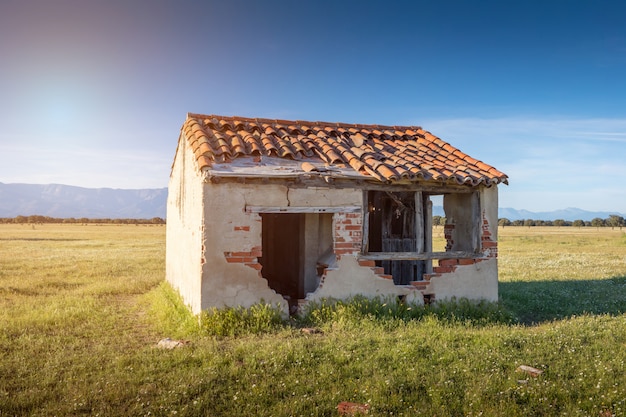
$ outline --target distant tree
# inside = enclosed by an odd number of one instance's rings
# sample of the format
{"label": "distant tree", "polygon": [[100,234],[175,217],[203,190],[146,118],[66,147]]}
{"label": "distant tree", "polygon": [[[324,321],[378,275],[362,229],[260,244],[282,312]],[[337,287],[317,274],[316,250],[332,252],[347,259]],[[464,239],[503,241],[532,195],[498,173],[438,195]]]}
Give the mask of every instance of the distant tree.
{"label": "distant tree", "polygon": [[591,226],[596,227],[603,227],[605,224],[604,220],[600,218],[595,218],[591,220]]}
{"label": "distant tree", "polygon": [[498,221],[498,225],[504,227],[509,226],[512,224],[510,220],[507,218],[500,218]]}
{"label": "distant tree", "polygon": [[524,220],[523,220],[517,219],[519,220],[514,220],[512,223],[513,226],[523,226],[524,224]]}
{"label": "distant tree", "polygon": [[535,226],[536,224],[534,220],[530,219],[526,219],[523,224],[528,227]]}
{"label": "distant tree", "polygon": [[554,226],[560,227],[565,225],[565,220],[561,219],[557,219],[553,221]]}
{"label": "distant tree", "polygon": [[575,227],[583,227],[585,226],[585,222],[582,220],[575,220],[572,225]]}
{"label": "distant tree", "polygon": [[619,227],[621,231],[622,228],[625,224],[625,220],[622,216],[614,215],[610,215],[610,217],[605,221],[606,225],[611,227],[613,230],[615,227]]}

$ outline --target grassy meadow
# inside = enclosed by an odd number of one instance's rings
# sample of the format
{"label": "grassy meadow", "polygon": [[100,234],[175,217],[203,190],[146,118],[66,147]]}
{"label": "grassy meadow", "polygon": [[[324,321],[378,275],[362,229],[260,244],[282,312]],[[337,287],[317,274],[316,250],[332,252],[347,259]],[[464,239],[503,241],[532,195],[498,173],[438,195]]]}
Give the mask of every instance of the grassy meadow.
{"label": "grassy meadow", "polygon": [[[261,308],[249,316],[237,309],[204,316],[201,322],[189,315],[174,292],[164,282],[165,227],[124,225],[0,225],[0,416],[123,416],[337,416],[337,405],[344,400],[369,405],[369,416],[626,416],[626,231],[608,228],[508,227],[499,230],[500,304],[475,307],[462,302],[421,309],[360,300],[347,304],[318,306],[304,318],[287,323],[276,321],[270,310]],[[157,349],[157,341],[166,337],[187,341],[183,347],[171,350]],[[523,364],[543,371],[537,377],[517,370]],[[301,331],[303,325],[320,330],[310,334]],[[442,239],[437,227],[433,236]]]}

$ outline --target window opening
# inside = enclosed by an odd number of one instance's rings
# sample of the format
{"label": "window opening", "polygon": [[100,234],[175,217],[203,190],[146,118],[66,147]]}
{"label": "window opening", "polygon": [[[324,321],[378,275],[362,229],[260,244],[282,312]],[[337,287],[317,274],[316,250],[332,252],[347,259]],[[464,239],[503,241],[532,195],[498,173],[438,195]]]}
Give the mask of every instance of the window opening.
{"label": "window opening", "polygon": [[[399,192],[369,191],[368,196],[369,227],[368,238],[368,252],[416,252],[424,247],[424,243],[423,222],[418,216],[422,215],[423,209],[416,210],[416,204],[421,204],[421,200],[416,198],[416,192]],[[383,267],[385,274],[392,275],[395,285],[406,285],[413,281],[421,280],[426,267],[425,260],[392,260],[377,260],[377,266]]]}
{"label": "window opening", "polygon": [[[395,284],[405,285],[414,281],[422,281],[425,275],[433,272],[433,261],[444,259],[476,258],[481,256],[481,205],[479,192],[473,191],[469,192],[431,193],[418,191],[407,192],[368,191],[365,197],[367,201],[366,221],[364,230],[363,251],[362,258],[374,260],[376,264],[384,269],[384,273],[392,276]],[[443,202],[443,216],[437,216],[445,221],[445,225],[439,224],[438,234],[433,237],[433,200]]]}

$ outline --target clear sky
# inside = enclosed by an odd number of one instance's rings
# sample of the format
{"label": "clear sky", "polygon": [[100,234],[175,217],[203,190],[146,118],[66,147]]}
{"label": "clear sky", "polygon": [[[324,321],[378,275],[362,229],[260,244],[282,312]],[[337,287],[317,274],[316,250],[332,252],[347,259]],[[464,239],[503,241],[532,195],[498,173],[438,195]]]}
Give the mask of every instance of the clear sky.
{"label": "clear sky", "polygon": [[0,183],[57,183],[87,187],[152,188],[166,187],[180,129],[187,112],[240,116],[397,125],[419,125],[467,153],[510,175],[510,185],[500,187],[500,206],[543,212],[568,207],[626,213],[626,2],[598,0],[395,1],[337,0],[296,1],[76,0],[0,0]]}

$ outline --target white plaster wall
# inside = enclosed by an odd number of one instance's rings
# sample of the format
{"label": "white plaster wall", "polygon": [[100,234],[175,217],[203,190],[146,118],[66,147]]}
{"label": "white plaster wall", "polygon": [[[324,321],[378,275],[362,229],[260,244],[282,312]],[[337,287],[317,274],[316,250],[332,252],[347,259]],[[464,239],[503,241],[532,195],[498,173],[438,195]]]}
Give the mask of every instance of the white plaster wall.
{"label": "white plaster wall", "polygon": [[199,174],[191,151],[187,146],[187,140],[181,136],[170,176],[168,191],[166,235],[166,279],[181,295],[184,301],[196,315],[201,309],[201,301],[202,243],[203,239],[202,180]]}
{"label": "white plaster wall", "polygon": [[202,310],[210,307],[241,306],[248,307],[262,300],[271,304],[278,304],[287,312],[288,306],[282,296],[269,288],[267,281],[260,276],[258,271],[242,263],[227,263],[224,252],[245,252],[261,246],[262,242],[261,218],[259,214],[245,212],[246,206],[265,207],[327,207],[353,205],[361,205],[362,195],[361,190],[313,189],[287,188],[286,186],[273,184],[253,185],[227,182],[215,184],[210,183],[204,184],[205,252],[205,263],[202,272]]}
{"label": "white plaster wall", "polygon": [[463,266],[459,264],[454,272],[432,277],[430,283],[428,291],[435,294],[435,300],[448,300],[454,297],[459,298],[466,298],[472,300],[479,300],[498,301],[498,292],[497,259],[491,258],[472,265]]}
{"label": "white plaster wall", "polygon": [[304,247],[305,256],[304,269],[304,290],[305,294],[316,290],[320,282],[320,278],[317,274],[317,262],[320,257],[328,251],[332,251],[333,246],[332,213],[306,213],[305,218]]}
{"label": "white plaster wall", "polygon": [[[428,292],[434,294],[436,300],[444,300],[454,298],[465,298],[476,300],[498,301],[498,266],[497,257],[493,257],[471,265],[457,265],[454,272],[432,277]],[[479,194],[481,214],[481,228],[484,227],[483,216],[488,222],[488,230],[491,234],[490,240],[497,241],[498,203],[498,193],[497,186],[481,188]],[[451,211],[457,213],[462,212],[463,207],[452,207]],[[452,203],[451,198],[447,204]]]}
{"label": "white plaster wall", "polygon": [[483,208],[485,217],[489,223],[489,231],[490,231],[492,240],[497,241],[498,225],[498,189],[495,185],[488,188],[483,188],[480,195],[481,201],[481,207]]}
{"label": "white plaster wall", "polygon": [[[350,255],[343,255],[337,264],[337,268],[327,270],[326,274],[321,285],[315,292],[308,294],[307,301],[318,301],[325,298],[346,299],[359,295],[372,298],[377,297],[383,298],[404,295],[416,295],[418,292],[407,287],[395,285],[391,279],[382,278],[374,273],[371,268],[361,267],[355,257]],[[423,298],[421,294],[417,297],[411,297],[409,301],[413,304],[423,304]]]}

